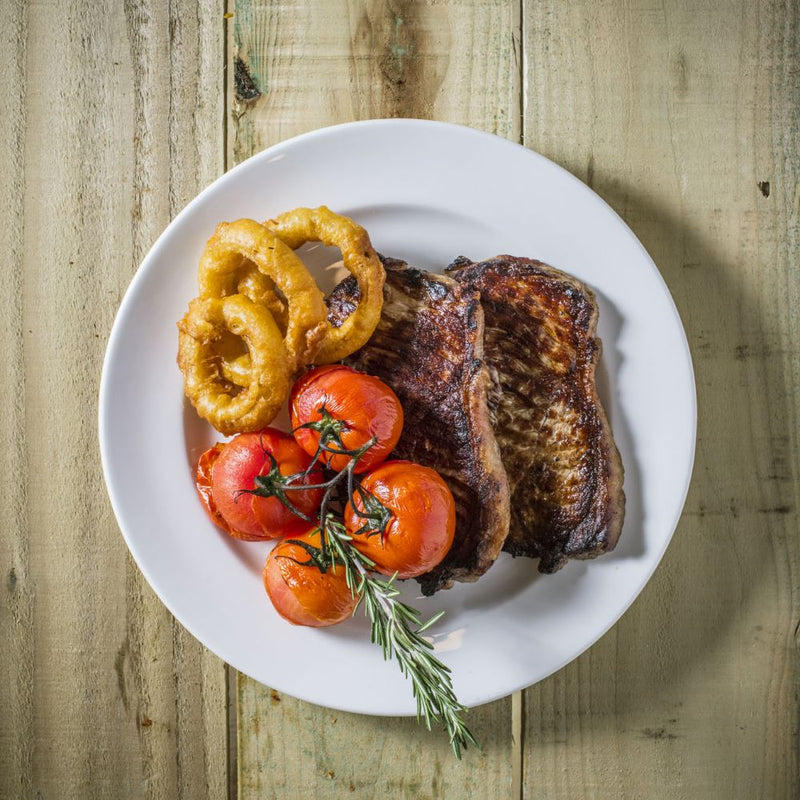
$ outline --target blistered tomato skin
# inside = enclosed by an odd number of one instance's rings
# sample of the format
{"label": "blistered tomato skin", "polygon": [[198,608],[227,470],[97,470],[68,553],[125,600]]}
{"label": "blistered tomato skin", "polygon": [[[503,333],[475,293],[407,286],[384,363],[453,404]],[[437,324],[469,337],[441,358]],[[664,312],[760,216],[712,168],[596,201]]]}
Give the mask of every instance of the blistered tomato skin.
{"label": "blistered tomato skin", "polygon": [[455,505],[452,493],[440,475],[434,470],[411,462],[398,460],[382,463],[362,478],[361,486],[389,512],[384,531],[376,530],[377,520],[372,522],[356,512],[365,512],[365,506],[356,492],[355,509],[352,503],[347,504],[344,516],[346,526],[355,547],[374,562],[376,570],[386,575],[397,574],[400,579],[416,577],[430,571],[442,561],[452,545],[455,529]]}
{"label": "blistered tomato skin", "polygon": [[314,627],[325,627],[337,624],[351,616],[356,604],[356,599],[347,586],[343,567],[339,566],[335,572],[330,568],[324,571],[314,564],[307,550],[294,542],[300,541],[312,547],[320,547],[320,532],[316,530],[279,542],[267,557],[263,573],[264,587],[277,612],[291,624]]}
{"label": "blistered tomato skin", "polygon": [[[273,459],[280,474],[286,476],[302,472],[310,465],[311,459],[297,444],[291,436],[275,429],[268,428],[260,432],[241,434],[222,446],[211,469],[211,501],[229,528],[229,533],[236,538],[251,540],[263,540],[292,535],[307,528],[309,523],[290,511],[275,497],[262,497],[251,493],[257,489],[256,477],[267,475],[273,467]],[[286,490],[287,499],[306,516],[313,516],[319,507],[322,497],[322,490],[296,490]],[[314,470],[300,482],[307,485],[320,483],[323,479],[320,470]]]}
{"label": "blistered tomato skin", "polygon": [[230,535],[236,536],[217,508],[212,495],[211,473],[213,466],[224,446],[222,443],[217,443],[203,453],[200,458],[197,465],[195,485],[202,504],[212,522]]}
{"label": "blistered tomato skin", "polygon": [[[341,442],[345,450],[356,450],[374,437],[378,440],[361,458],[355,468],[356,473],[363,473],[387,457],[399,440],[403,424],[403,412],[399,400],[390,387],[378,379],[341,365],[329,365],[311,370],[296,382],[290,395],[290,412],[295,439],[311,457],[316,454],[320,439],[320,431],[302,427],[308,423],[315,423],[323,419],[323,407],[340,429]],[[323,453],[322,460],[334,471],[342,470],[350,460],[350,456]]]}

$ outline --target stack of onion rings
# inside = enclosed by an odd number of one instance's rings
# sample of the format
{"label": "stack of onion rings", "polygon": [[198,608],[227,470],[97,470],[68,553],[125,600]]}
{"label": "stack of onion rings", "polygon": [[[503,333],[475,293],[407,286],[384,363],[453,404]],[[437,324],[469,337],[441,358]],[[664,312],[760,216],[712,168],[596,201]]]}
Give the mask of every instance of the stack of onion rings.
{"label": "stack of onion rings", "polygon": [[[335,363],[367,343],[380,319],[385,273],[366,232],[360,225],[323,207],[315,209],[298,208],[263,224],[247,219],[219,225],[202,254],[199,270],[199,297],[190,303],[189,310],[179,324],[178,364],[184,376],[185,392],[200,415],[225,435],[257,430],[270,424],[287,396],[291,380],[307,363]],[[339,328],[329,325],[323,294],[294,250],[309,240],[340,248],[345,266],[357,279],[360,292],[359,305]]]}

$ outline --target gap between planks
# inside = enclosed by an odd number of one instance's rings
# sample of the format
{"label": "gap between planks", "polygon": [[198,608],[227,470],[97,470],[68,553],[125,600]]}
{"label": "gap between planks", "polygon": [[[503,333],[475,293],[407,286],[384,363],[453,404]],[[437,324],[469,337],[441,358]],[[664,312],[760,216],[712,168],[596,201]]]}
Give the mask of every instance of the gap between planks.
{"label": "gap between planks", "polygon": [[522,782],[523,766],[523,717],[524,711],[522,690],[512,693],[511,702],[511,733],[512,755],[512,789],[511,796],[512,800],[522,800],[523,794]]}
{"label": "gap between planks", "polygon": [[227,663],[225,667],[227,693],[226,691],[227,741],[228,773],[227,800],[237,800],[239,793],[238,789],[240,777],[239,772],[238,743],[238,734],[239,720],[237,696],[237,670]]}

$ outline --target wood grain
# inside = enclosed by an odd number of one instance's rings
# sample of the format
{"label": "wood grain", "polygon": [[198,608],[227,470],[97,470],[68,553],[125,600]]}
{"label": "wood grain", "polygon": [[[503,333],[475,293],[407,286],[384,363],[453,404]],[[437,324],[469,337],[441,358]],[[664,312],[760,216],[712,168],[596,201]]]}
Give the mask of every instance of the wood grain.
{"label": "wood grain", "polygon": [[800,230],[800,8],[796,0],[607,3],[501,0],[285,0],[229,3],[227,56],[222,0],[98,3],[0,3],[1,161],[0,245],[6,257],[0,315],[4,345],[0,386],[0,434],[8,477],[0,487],[0,560],[4,600],[0,605],[0,797],[219,798],[230,793],[228,766],[225,668],[171,618],[130,561],[108,505],[97,456],[96,401],[101,361],[114,313],[139,260],[176,210],[228,165],[286,137],[327,124],[377,116],[414,116],[463,122],[517,140],[557,161],[596,189],[630,224],[660,267],[683,317],[696,363],[700,419],[695,477],[682,521],[664,561],[642,596],[616,627],[584,656],[523,696],[475,710],[472,723],[486,750],[456,764],[442,735],[426,735],[412,722],[341,714],[301,703],[241,677],[229,686],[238,715],[240,797],[453,797],[742,799],[797,797],[800,793],[797,630],[800,610],[798,563],[800,335],[798,257]]}
{"label": "wood grain", "polygon": [[[515,56],[519,11],[512,2],[332,2],[321,4],[309,0],[263,4],[236,2],[231,60],[232,79],[231,126],[228,136],[230,158],[236,162],[278,141],[313,128],[361,118],[412,116],[467,123],[517,140],[519,133],[519,71]],[[469,723],[484,748],[484,753],[470,752],[461,764],[452,757],[445,735],[422,732],[414,720],[374,718],[330,711],[292,699],[239,676],[239,798],[357,797],[462,798],[469,792],[485,798],[508,797],[512,789],[511,700],[507,699],[473,711]]]}
{"label": "wood grain", "polygon": [[1,491],[3,582],[0,706],[0,795],[11,798],[222,797],[227,794],[225,667],[175,624],[130,560],[109,506],[99,464],[96,427],[98,382],[107,336],[122,293],[146,249],[183,203],[222,169],[223,32],[221,12],[214,3],[134,3],[109,7],[90,3],[44,2],[35,4],[5,3],[0,10],[3,41],[0,68],[4,112],[0,120],[5,198],[0,233],[7,257],[1,309],[4,349],[0,428],[9,475]]}
{"label": "wood grain", "polygon": [[688,334],[695,364],[699,405],[699,435],[694,480],[682,522],[660,568],[636,604],[598,645],[560,673],[526,692],[524,797],[531,798],[793,798],[798,796],[798,659],[795,641],[800,595],[798,591],[798,395],[800,384],[798,238],[800,183],[798,3],[693,3],[670,0],[664,3],[588,4],[526,3],[523,52],[527,65],[524,143],[557,161],[591,185],[624,217],[651,253],[673,293]]}

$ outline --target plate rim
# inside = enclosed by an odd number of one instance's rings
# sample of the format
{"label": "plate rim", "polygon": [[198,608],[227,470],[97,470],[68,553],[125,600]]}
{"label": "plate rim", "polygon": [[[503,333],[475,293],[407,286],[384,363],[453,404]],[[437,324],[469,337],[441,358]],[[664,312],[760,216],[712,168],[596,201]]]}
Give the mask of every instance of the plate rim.
{"label": "plate rim", "polygon": [[[249,671],[208,645],[181,613],[177,613],[153,581],[135,539],[130,537],[118,511],[120,504],[116,490],[109,478],[109,433],[105,427],[110,393],[109,378],[114,353],[119,346],[124,311],[144,278],[147,265],[155,259],[165,239],[207,196],[242,172],[252,169],[254,164],[272,157],[279,148],[301,145],[305,142],[355,129],[378,128],[410,128],[430,130],[437,129],[456,136],[470,136],[482,139],[492,146],[516,150],[555,169],[563,179],[571,182],[612,215],[641,253],[669,302],[670,311],[677,323],[688,380],[691,443],[682,490],[668,534],[654,551],[652,566],[647,570],[638,586],[616,616],[578,651],[566,658],[532,683],[525,681],[500,691],[488,693],[468,707],[475,708],[493,702],[541,682],[581,656],[615,626],[640,595],[660,564],[680,522],[693,477],[697,443],[697,384],[691,351],[685,329],[670,289],[647,250],[625,220],[597,193],[565,168],[530,148],[492,133],[456,123],[408,118],[381,118],[346,122],[315,129],[274,143],[223,173],[188,202],[157,237],[140,262],[119,303],[106,344],[100,379],[97,416],[99,450],[104,481],[118,528],[137,567],[159,599],[178,622],[207,649],[238,671],[250,677]],[[346,703],[337,703],[335,698],[322,704],[319,700],[306,697],[300,692],[274,685],[274,689],[302,701],[334,710],[373,716],[414,717],[415,711],[400,712],[377,707],[355,707]]]}

